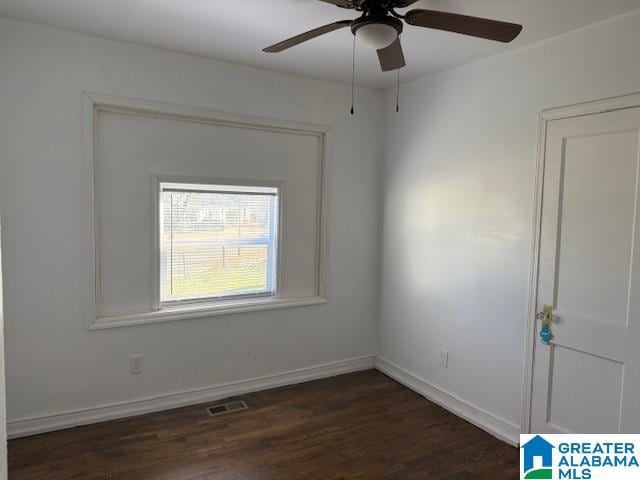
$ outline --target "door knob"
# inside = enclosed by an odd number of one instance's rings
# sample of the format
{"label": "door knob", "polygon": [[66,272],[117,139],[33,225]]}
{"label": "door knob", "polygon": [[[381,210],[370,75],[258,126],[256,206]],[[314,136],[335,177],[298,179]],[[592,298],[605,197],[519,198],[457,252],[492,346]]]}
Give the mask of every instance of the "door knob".
{"label": "door knob", "polygon": [[553,315],[553,307],[550,305],[544,305],[543,311],[538,313],[535,317],[539,320],[542,320],[542,325],[539,333],[541,341],[544,344],[549,345],[551,340],[554,337],[551,333],[551,323]]}

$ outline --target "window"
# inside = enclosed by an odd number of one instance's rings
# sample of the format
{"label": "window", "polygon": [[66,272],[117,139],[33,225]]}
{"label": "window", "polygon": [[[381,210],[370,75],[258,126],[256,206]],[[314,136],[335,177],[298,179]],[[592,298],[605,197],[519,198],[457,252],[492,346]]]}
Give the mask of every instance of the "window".
{"label": "window", "polygon": [[273,296],[276,292],[276,280],[279,188],[262,186],[212,185],[185,183],[161,183],[159,195],[160,277],[160,302],[162,306],[186,302],[211,301],[244,297]]}

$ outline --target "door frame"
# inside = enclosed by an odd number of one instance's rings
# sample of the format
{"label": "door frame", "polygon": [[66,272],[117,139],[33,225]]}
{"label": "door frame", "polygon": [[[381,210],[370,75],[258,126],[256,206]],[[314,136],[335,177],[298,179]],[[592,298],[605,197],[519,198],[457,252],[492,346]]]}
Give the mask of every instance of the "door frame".
{"label": "door frame", "polygon": [[533,372],[536,337],[536,321],[538,288],[540,242],[542,222],[542,211],[547,133],[549,122],[555,120],[572,118],[640,107],[640,92],[631,94],[542,110],[538,115],[538,136],[536,165],[534,187],[534,198],[530,266],[528,302],[528,309],[525,332],[525,357],[523,377],[522,398],[521,432],[530,434],[533,385]]}
{"label": "door frame", "polygon": [[5,354],[5,347],[4,324],[5,324],[3,304],[3,287],[4,285],[2,275],[2,248],[1,244],[2,230],[2,218],[0,214],[0,480],[5,480],[8,474],[7,447],[6,395]]}

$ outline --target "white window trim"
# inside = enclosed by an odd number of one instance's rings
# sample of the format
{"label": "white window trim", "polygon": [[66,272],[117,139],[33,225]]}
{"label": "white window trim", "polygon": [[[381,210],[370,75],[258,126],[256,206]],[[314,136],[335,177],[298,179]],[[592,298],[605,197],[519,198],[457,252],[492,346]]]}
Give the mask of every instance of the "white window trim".
{"label": "white window trim", "polygon": [[[88,265],[86,283],[86,330],[98,330],[242,313],[283,308],[300,307],[327,303],[326,292],[327,239],[326,184],[326,165],[328,161],[330,126],[303,122],[297,122],[229,113],[203,108],[97,93],[83,92],[83,148],[85,224],[89,226],[88,245]],[[234,299],[212,303],[189,304],[178,307],[145,312],[135,312],[117,315],[100,316],[98,312],[100,290],[99,279],[100,268],[97,254],[99,220],[96,215],[95,196],[95,148],[97,137],[97,120],[99,112],[110,112],[147,117],[160,117],[185,122],[225,126],[237,128],[316,137],[318,141],[319,196],[318,201],[318,235],[315,262],[316,266],[314,295],[307,297],[263,297],[239,302]],[[156,298],[151,299],[154,306],[159,304],[159,289],[154,288]],[[156,255],[158,240],[154,234],[152,255]],[[154,278],[159,282],[159,272],[153,271]],[[285,214],[281,207],[280,223]],[[160,265],[153,261],[154,270]],[[280,200],[285,204],[282,190]],[[283,255],[277,255],[280,262]],[[156,219],[158,212],[153,212]]]}
{"label": "white window trim", "polygon": [[[281,277],[280,273],[281,267],[283,246],[282,239],[282,223],[285,210],[285,204],[284,199],[285,195],[283,183],[278,181],[262,181],[219,178],[212,178],[153,175],[152,180],[153,209],[154,221],[154,266],[154,285],[153,311],[168,310],[177,311],[181,309],[190,310],[195,306],[214,308],[218,304],[222,304],[229,301],[252,305],[261,304],[255,300],[273,299],[277,298],[282,289]],[[160,238],[161,234],[160,209],[161,184],[201,185],[206,186],[210,185],[236,187],[265,187],[277,189],[278,204],[277,211],[277,222],[275,236],[276,256],[274,292],[270,293],[232,297],[193,299],[165,302],[161,301],[161,251]]]}
{"label": "white window trim", "polygon": [[99,330],[130,326],[135,326],[158,323],[162,323],[189,319],[211,317],[268,310],[316,305],[328,303],[327,298],[316,296],[311,297],[293,298],[264,297],[247,300],[229,300],[198,304],[194,303],[177,307],[168,307],[157,311],[126,314],[100,318],[91,326],[89,330]]}

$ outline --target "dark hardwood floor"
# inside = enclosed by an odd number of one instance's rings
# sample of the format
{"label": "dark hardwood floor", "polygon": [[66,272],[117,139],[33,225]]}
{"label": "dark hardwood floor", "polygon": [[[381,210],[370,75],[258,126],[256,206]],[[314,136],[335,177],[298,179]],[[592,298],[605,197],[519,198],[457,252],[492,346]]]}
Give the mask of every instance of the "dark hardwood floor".
{"label": "dark hardwood floor", "polygon": [[249,406],[249,410],[218,417],[208,417],[202,405],[14,440],[9,443],[9,480],[73,480],[114,479],[137,480],[411,480],[419,479],[442,480],[510,480],[518,478],[518,451],[430,402],[378,372],[368,371],[242,396]]}

